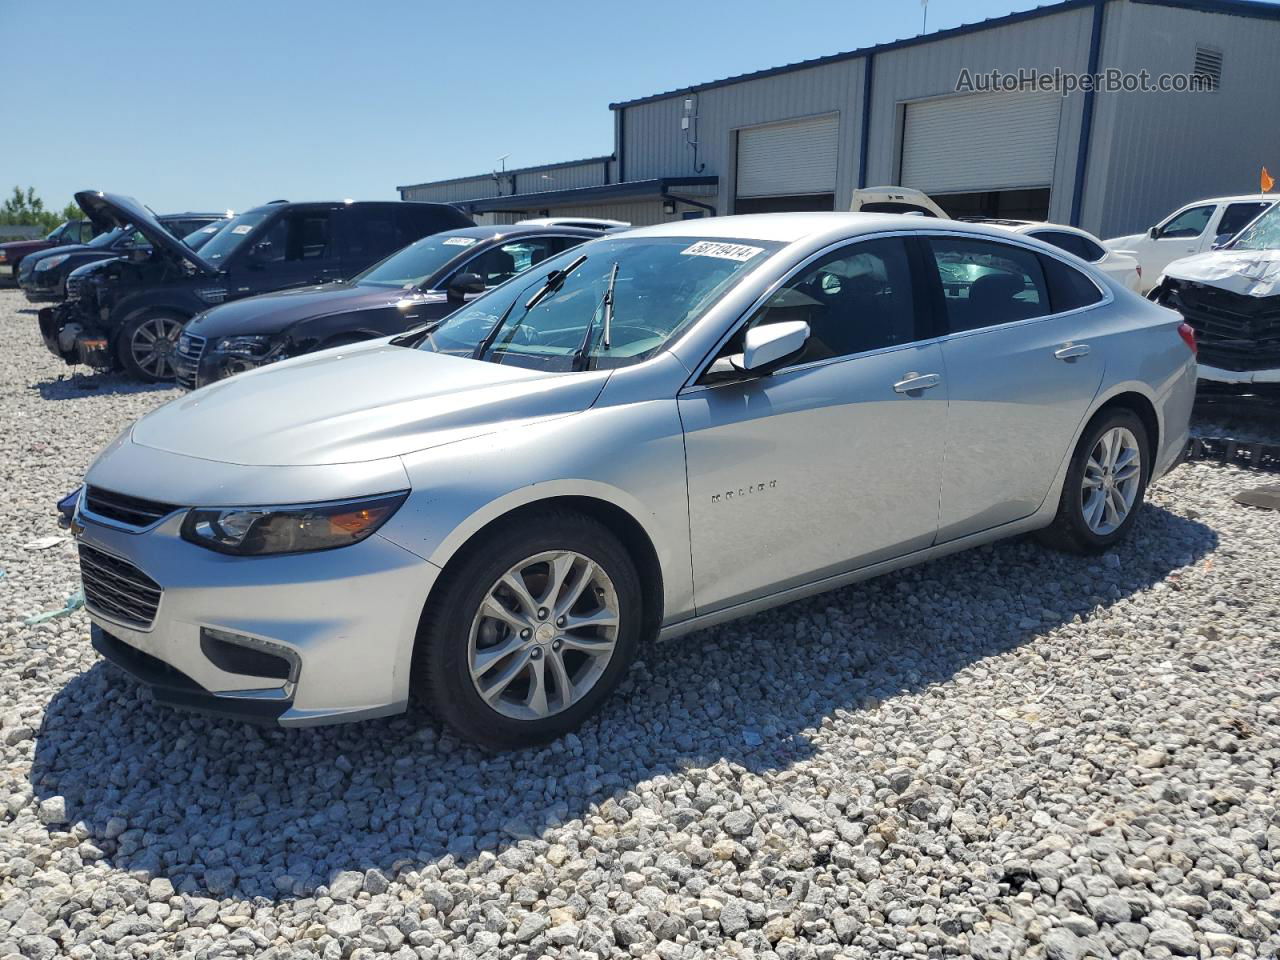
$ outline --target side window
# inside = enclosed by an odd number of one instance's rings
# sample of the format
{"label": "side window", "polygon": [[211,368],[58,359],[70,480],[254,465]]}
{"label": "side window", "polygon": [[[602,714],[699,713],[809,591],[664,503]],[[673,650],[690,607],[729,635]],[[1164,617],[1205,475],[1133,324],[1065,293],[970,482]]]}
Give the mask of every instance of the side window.
{"label": "side window", "polygon": [[326,210],[316,211],[301,210],[283,214],[273,222],[254,244],[256,258],[261,262],[287,262],[325,259],[333,256],[332,247],[331,212]]}
{"label": "side window", "polygon": [[929,237],[929,243],[943,289],[948,329],[953,332],[977,329],[1047,315],[1051,310],[1043,271],[1038,255],[1029,250],[993,241],[947,236]]}
{"label": "side window", "polygon": [[1243,202],[1230,204],[1224,213],[1216,231],[1218,235],[1229,234],[1233,236],[1241,230],[1266,209],[1270,206],[1270,202]]}
{"label": "side window", "polygon": [[907,248],[901,238],[882,238],[856,243],[830,254],[797,275],[771,297],[747,325],[734,336],[724,354],[740,353],[747,328],[800,319],[810,324],[810,338],[796,364],[855,354],[916,341],[915,304]]}
{"label": "side window", "polygon": [[552,243],[552,238],[542,237],[526,237],[489,249],[467,263],[462,269],[483,276],[487,287],[495,286],[533,266],[557,252]]}
{"label": "side window", "polygon": [[346,211],[344,221],[344,257],[370,264],[408,243],[399,244],[395,219],[391,210],[376,207],[372,208],[351,208]]}
{"label": "side window", "polygon": [[588,238],[576,236],[562,236],[550,238],[552,253],[557,254],[582,244]]}
{"label": "side window", "polygon": [[85,221],[80,223],[77,229],[73,231],[71,239],[75,242],[86,244],[93,239],[94,235],[93,225],[89,222]]}
{"label": "side window", "polygon": [[1082,308],[1101,301],[1104,296],[1093,281],[1078,270],[1052,257],[1041,256],[1040,259],[1048,290],[1050,307],[1053,313],[1060,313]]}
{"label": "side window", "polygon": [[1040,231],[1029,234],[1035,237],[1089,262],[1095,262],[1105,256],[1105,250],[1087,238],[1076,234],[1063,231]]}
{"label": "side window", "polygon": [[1215,209],[1215,205],[1210,204],[1191,208],[1176,215],[1160,228],[1157,238],[1166,239],[1184,239],[1198,237],[1203,233],[1212,214]]}

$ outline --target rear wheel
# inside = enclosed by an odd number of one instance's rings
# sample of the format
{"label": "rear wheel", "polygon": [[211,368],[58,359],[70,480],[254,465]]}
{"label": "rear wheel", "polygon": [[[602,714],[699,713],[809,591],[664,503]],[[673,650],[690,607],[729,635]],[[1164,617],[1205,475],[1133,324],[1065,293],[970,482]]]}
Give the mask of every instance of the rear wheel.
{"label": "rear wheel", "polygon": [[633,659],[643,625],[640,580],[627,551],[608,529],[589,517],[558,511],[522,518],[498,528],[470,547],[433,595],[415,650],[415,690],[440,719],[467,739],[492,748],[503,749],[545,742],[576,728],[597,709],[621,679]]}
{"label": "rear wheel", "polygon": [[177,343],[187,319],[171,314],[157,313],[135,318],[124,325],[117,336],[117,356],[125,372],[135,378],[150,382],[172,381],[176,378],[176,364]]}
{"label": "rear wheel", "polygon": [[1077,447],[1066,476],[1057,515],[1052,525],[1040,533],[1040,540],[1053,547],[1079,553],[1103,552],[1128,534],[1142,506],[1150,471],[1149,456],[1150,444],[1144,424],[1132,410],[1118,408],[1105,412],[1088,426]]}

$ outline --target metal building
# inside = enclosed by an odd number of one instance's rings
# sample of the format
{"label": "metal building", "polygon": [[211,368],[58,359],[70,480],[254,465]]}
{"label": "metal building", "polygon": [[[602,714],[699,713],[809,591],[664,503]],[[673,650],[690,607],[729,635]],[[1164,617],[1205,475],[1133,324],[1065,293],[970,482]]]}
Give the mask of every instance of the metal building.
{"label": "metal building", "polygon": [[[783,210],[847,209],[856,187],[898,183],[929,192],[950,214],[1022,217],[1077,224],[1104,237],[1140,231],[1183,202],[1256,189],[1261,165],[1280,170],[1280,97],[1276,96],[1280,43],[1280,6],[1248,0],[1066,0],[1052,5],[947,30],[613,104],[615,141],[612,155],[398,188],[403,199],[445,200],[499,222],[547,214],[601,216],[644,224],[691,216]],[[1196,91],[1019,89],[990,89],[992,71],[1012,77],[1090,74],[1126,84],[1193,83]]]}

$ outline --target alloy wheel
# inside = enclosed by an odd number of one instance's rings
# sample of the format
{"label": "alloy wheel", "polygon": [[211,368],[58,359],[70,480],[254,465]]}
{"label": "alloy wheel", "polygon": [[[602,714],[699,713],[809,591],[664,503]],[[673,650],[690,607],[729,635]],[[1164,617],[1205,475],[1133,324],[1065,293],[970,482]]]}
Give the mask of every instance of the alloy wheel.
{"label": "alloy wheel", "polygon": [[562,712],[581,700],[599,681],[614,655],[621,619],[616,588],[604,569],[591,559],[574,551],[549,551],[534,555],[513,566],[489,588],[474,618],[468,644],[468,669],[474,688],[488,706],[505,717],[527,721],[541,720]]}
{"label": "alloy wheel", "polygon": [[176,375],[175,360],[177,345],[183,326],[179,320],[165,317],[154,317],[142,321],[133,332],[130,342],[131,353],[136,365],[147,374],[159,380],[173,379]]}
{"label": "alloy wheel", "polygon": [[1141,448],[1133,432],[1126,427],[1116,426],[1106,431],[1098,438],[1086,462],[1081,491],[1081,505],[1085,523],[1093,533],[1102,536],[1112,533],[1122,525],[1133,508],[1141,482]]}

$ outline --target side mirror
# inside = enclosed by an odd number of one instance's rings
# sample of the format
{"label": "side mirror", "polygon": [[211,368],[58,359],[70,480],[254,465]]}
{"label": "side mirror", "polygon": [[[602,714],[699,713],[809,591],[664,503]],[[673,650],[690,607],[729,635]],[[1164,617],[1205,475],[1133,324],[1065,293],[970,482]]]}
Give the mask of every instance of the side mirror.
{"label": "side mirror", "polygon": [[1160,230],[1158,226],[1151,226],[1147,232],[1148,237],[1151,239],[1158,239],[1160,235]]}
{"label": "side mirror", "polygon": [[462,304],[468,296],[473,296],[483,293],[486,287],[484,278],[475,273],[465,272],[456,275],[447,287],[446,292],[448,302],[452,304]]}
{"label": "side mirror", "polygon": [[747,331],[744,343],[742,366],[745,370],[757,373],[765,373],[798,354],[804,347],[810,335],[809,323],[802,321],[788,321],[754,327]]}

